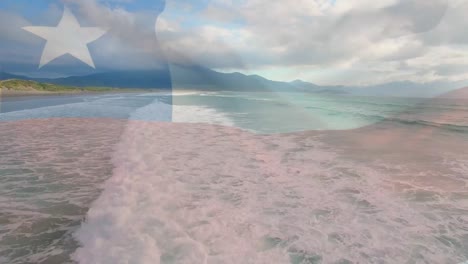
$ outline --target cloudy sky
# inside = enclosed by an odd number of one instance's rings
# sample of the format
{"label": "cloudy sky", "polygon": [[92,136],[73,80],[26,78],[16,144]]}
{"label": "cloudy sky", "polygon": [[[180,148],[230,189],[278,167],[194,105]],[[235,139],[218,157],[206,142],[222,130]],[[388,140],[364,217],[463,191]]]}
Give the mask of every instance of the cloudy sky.
{"label": "cloudy sky", "polygon": [[[152,52],[154,56],[167,59],[171,63],[197,64],[225,72],[239,71],[250,74],[258,74],[273,80],[291,81],[297,79],[323,84],[365,85],[407,80],[419,82],[468,80],[468,35],[465,31],[468,26],[468,20],[464,18],[468,9],[468,0],[294,0],[197,0],[193,1],[173,0],[91,0],[35,1],[37,13],[25,12],[13,7],[11,3],[29,3],[33,1],[11,0],[9,6],[2,0],[0,4],[0,34],[8,36],[9,40],[0,43],[3,69],[21,63],[16,69],[21,69],[29,59],[27,50],[33,50],[30,56],[37,60],[40,52],[27,46],[41,44],[31,36],[20,33],[12,33],[11,27],[28,26],[36,23],[53,26],[60,18],[64,2],[72,6],[82,25],[92,25],[114,29],[113,33],[90,47],[92,53],[103,60],[113,54],[127,52],[130,45],[135,50]],[[24,44],[21,61],[4,61],[9,45],[14,45],[18,51],[20,46],[18,42]],[[160,47],[154,48],[152,40],[155,16],[159,16],[155,27]],[[126,63],[146,67],[144,62],[123,59]],[[65,59],[57,62],[62,68],[72,62]],[[128,58],[136,58],[130,51]]]}
{"label": "cloudy sky", "polygon": [[468,41],[466,12],[468,11],[468,0],[301,0],[289,1],[255,0],[216,0],[193,4],[178,0],[169,2],[157,25],[158,33],[165,46],[175,50],[183,51],[193,60],[223,71],[239,70],[245,72],[259,74],[274,80],[288,80],[301,79],[321,84],[367,84],[380,83],[398,80],[410,80],[420,82],[427,82],[437,80],[454,80],[468,79]]}

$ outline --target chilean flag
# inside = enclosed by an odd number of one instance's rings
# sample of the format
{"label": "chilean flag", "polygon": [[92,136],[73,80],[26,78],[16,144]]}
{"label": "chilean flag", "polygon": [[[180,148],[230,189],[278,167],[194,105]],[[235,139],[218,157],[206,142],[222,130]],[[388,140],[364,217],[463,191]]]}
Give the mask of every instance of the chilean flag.
{"label": "chilean flag", "polygon": [[[1,0],[0,8],[0,85],[7,83],[18,90],[3,88],[0,107],[0,263],[318,263],[457,263],[468,259],[467,177],[468,141],[462,127],[448,125],[467,118],[465,110],[434,112],[430,124],[416,123],[414,127],[392,125],[404,114],[355,129],[260,134],[229,125],[211,124],[202,119],[197,122],[176,122],[175,113],[195,116],[200,109],[179,107],[174,102],[173,85],[176,81],[155,32],[155,25],[166,4],[164,0],[141,1],[123,0],[103,1]],[[418,107],[432,108],[441,99],[467,97],[466,87],[423,102]],[[76,94],[59,97],[49,96],[48,90],[74,87]],[[11,96],[29,92],[33,89],[47,91],[36,97]],[[125,89],[97,95],[89,91],[110,88]],[[156,96],[141,89],[158,89]],[[438,131],[443,126],[453,132]],[[142,92],[128,94],[129,89]]]}

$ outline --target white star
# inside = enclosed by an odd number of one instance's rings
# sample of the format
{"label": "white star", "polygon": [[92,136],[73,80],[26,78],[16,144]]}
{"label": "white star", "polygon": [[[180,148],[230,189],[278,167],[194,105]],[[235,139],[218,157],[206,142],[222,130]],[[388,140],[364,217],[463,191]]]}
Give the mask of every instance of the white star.
{"label": "white star", "polygon": [[81,27],[76,18],[69,9],[65,7],[63,16],[57,27],[45,27],[35,26],[23,27],[23,29],[32,33],[48,41],[47,42],[43,51],[39,67],[40,68],[57,58],[66,54],[69,54],[90,66],[95,68],[93,60],[88,49],[87,44],[96,40],[105,34],[107,31],[97,27]]}

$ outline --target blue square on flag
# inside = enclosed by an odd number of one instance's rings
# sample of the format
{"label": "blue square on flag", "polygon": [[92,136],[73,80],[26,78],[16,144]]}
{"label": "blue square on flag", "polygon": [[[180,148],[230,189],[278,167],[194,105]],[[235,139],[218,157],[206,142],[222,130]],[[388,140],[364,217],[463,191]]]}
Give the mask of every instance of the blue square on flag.
{"label": "blue square on flag", "polygon": [[[137,1],[130,3],[115,1],[104,2],[82,1],[2,1],[0,8],[2,24],[0,43],[0,80],[26,80],[36,83],[46,83],[58,87],[47,87],[43,90],[74,89],[84,91],[98,91],[102,89],[113,89],[117,91],[127,91],[131,89],[148,90],[157,90],[166,93],[157,115],[152,117],[156,121],[171,121],[171,79],[168,64],[158,44],[155,27],[158,16],[164,9],[165,1]],[[118,117],[109,111],[98,116]]]}

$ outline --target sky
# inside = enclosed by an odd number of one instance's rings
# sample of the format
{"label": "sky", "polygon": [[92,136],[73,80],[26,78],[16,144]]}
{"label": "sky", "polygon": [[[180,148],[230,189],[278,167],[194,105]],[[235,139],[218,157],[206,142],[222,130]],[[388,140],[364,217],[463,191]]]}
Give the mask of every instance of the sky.
{"label": "sky", "polygon": [[[368,85],[399,81],[410,81],[422,83],[438,81],[449,82],[468,80],[468,36],[465,32],[468,22],[465,18],[465,12],[468,8],[468,0],[298,0],[294,1],[264,0],[197,0],[193,1],[173,0],[44,0],[33,1],[19,0],[0,1],[0,34],[9,38],[0,43],[3,69],[14,68],[18,72],[27,70],[26,61],[37,59],[41,46],[37,39],[11,29],[34,24],[54,26],[60,18],[64,3],[72,7],[82,25],[113,28],[113,32],[89,47],[98,61],[116,54],[123,57],[121,67],[155,67],[142,62],[130,50],[143,50],[168,63],[196,64],[224,72],[240,72],[248,74],[257,74],[273,80],[288,81],[299,79],[323,85]],[[72,66],[73,60],[69,58],[57,61],[62,67],[46,66],[44,71],[54,72],[59,68]],[[14,47],[23,56],[17,56],[19,61],[4,60],[6,54]],[[151,46],[155,29],[158,43],[157,49]],[[29,8],[20,8],[23,4]]]}
{"label": "sky", "polygon": [[[164,9],[165,1],[161,0],[145,1],[119,0],[108,1],[82,0],[38,0],[33,2],[26,0],[6,0],[0,3],[0,55],[0,70],[6,72],[34,77],[44,77],[48,78],[91,74],[98,72],[129,70],[147,70],[165,67],[166,61],[157,42],[155,27],[156,18]],[[57,27],[63,16],[65,5],[78,21],[81,27],[94,27],[99,28],[106,32],[103,36],[87,45],[96,68],[94,68],[70,55],[64,55],[39,68],[39,63],[47,41],[22,28],[27,27]],[[70,39],[63,39],[63,45],[70,42],[74,32],[64,35]],[[61,41],[54,46],[61,45]],[[79,40],[71,40],[72,43]]]}
{"label": "sky", "polygon": [[362,85],[408,80],[416,82],[447,81],[464,80],[468,78],[468,38],[465,30],[468,26],[468,22],[465,18],[465,12],[468,8],[468,0],[339,0],[335,1],[321,0],[276,1],[266,0],[248,0],[242,1],[216,0],[203,3],[203,8],[195,8],[183,1],[173,1],[168,3],[158,25],[159,35],[168,40],[167,45],[179,50],[185,50],[192,59],[222,71],[238,71],[261,75],[274,80],[290,81],[300,79],[320,84],[336,84],[340,85],[355,84]]}

